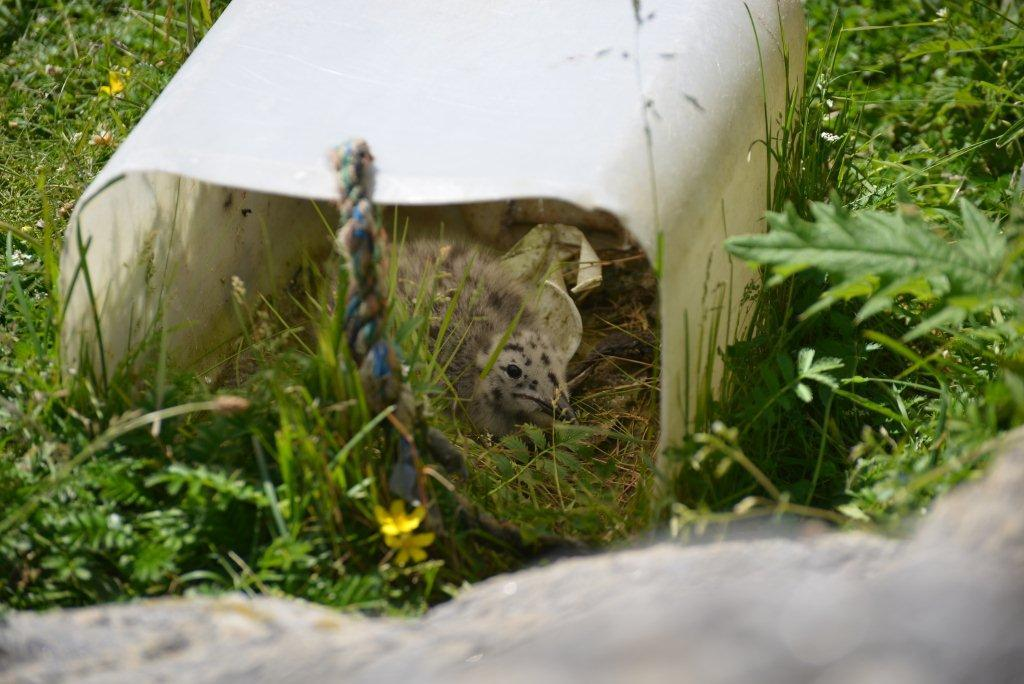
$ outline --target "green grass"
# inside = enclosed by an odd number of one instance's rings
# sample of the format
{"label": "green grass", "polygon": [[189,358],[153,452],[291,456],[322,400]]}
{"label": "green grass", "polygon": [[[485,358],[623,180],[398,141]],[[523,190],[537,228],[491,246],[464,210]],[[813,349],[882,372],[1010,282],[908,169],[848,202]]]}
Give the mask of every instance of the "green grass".
{"label": "green grass", "polygon": [[[313,324],[294,331],[278,321],[273,302],[237,307],[247,331],[240,343],[245,370],[229,389],[246,403],[225,403],[196,376],[122,369],[115,383],[98,384],[85,372],[61,378],[56,340],[60,311],[55,295],[57,259],[70,207],[210,26],[202,2],[159,0],[16,1],[0,8],[0,571],[0,605],[37,609],[170,593],[234,591],[296,595],[334,606],[413,614],[473,581],[529,562],[538,547],[520,548],[464,513],[450,485],[473,506],[517,527],[528,541],[563,538],[604,545],[651,528],[651,496],[656,396],[649,365],[623,366],[610,384],[576,397],[584,426],[524,432],[492,444],[473,438],[446,415],[421,316],[393,320],[393,332],[405,349],[417,395],[435,406],[435,420],[469,454],[471,475],[464,483],[436,469],[426,479],[439,533],[425,562],[399,568],[382,539],[373,506],[390,502],[385,483],[395,444],[385,431],[363,428],[384,417],[369,410],[353,373],[340,364],[337,324],[317,295],[295,302]],[[995,244],[984,284],[906,265],[885,270],[875,258],[830,260],[828,273],[807,268],[807,252],[794,256],[780,242],[732,241],[735,255],[767,265],[763,285],[748,293],[755,313],[747,336],[721,353],[729,370],[699,432],[673,455],[683,466],[672,488],[675,527],[724,514],[727,518],[782,510],[886,527],[920,510],[984,461],[987,441],[1024,417],[1024,386],[1020,374],[1019,174],[1024,68],[1019,20],[983,3],[867,2],[841,10],[817,0],[808,2],[810,55],[805,92],[766,136],[777,162],[771,241],[797,240],[820,257],[842,229],[857,233],[876,210],[911,244],[950,247],[951,267],[964,264],[972,244]],[[587,304],[588,343],[618,324],[644,331],[646,301],[624,309],[610,293]],[[112,71],[124,74],[125,90],[115,98],[101,92]],[[609,272],[609,283],[644,277],[625,267]],[[816,204],[834,199],[849,215]],[[963,198],[983,214],[962,213]],[[819,305],[828,290],[836,301]]]}
{"label": "green grass", "polygon": [[[809,63],[804,97],[792,102],[785,120],[774,123],[769,140],[779,168],[771,204],[773,236],[731,240],[733,255],[771,267],[753,298],[755,313],[748,336],[723,353],[731,372],[704,428],[677,457],[687,465],[677,484],[677,514],[688,521],[736,506],[746,515],[802,505],[888,526],[927,507],[933,497],[976,470],[988,439],[1019,422],[1016,336],[1020,324],[1011,298],[997,296],[1020,286],[1016,268],[1019,195],[1024,48],[1017,9],[1005,14],[988,2],[863,2],[841,9],[809,2]],[[974,268],[969,246],[971,225],[987,225],[1005,245],[985,266],[993,268],[984,282],[958,280],[961,270]],[[812,203],[826,200],[854,212],[835,222]],[[776,498],[755,480],[754,472],[775,484]],[[989,218],[960,213],[965,199]],[[919,262],[937,254],[941,264],[928,272]],[[868,229],[871,218],[888,223],[878,234]],[[836,237],[848,233],[850,244],[835,252]],[[826,372],[812,372],[807,360],[828,365]],[[947,241],[960,241],[963,248],[940,250]],[[769,499],[752,508],[748,495]],[[912,257],[893,264],[895,254]]]}
{"label": "green grass", "polygon": [[[405,351],[417,397],[434,406],[434,420],[468,454],[470,479],[462,482],[435,466],[424,481],[437,537],[425,562],[401,568],[384,542],[373,510],[391,503],[387,483],[396,443],[389,431],[368,428],[387,419],[369,409],[340,342],[338,322],[315,287],[294,301],[248,303],[240,296],[235,310],[245,330],[231,362],[216,370],[244,402],[220,398],[196,375],[163,372],[158,338],[141,355],[143,366],[117,369],[108,383],[81,368],[75,377],[61,378],[57,340],[59,309],[55,294],[57,256],[71,203],[169,80],[207,24],[198,2],[190,19],[184,15],[185,2],[26,4],[5,16],[2,158],[5,162],[0,218],[9,249],[3,257],[0,361],[0,604],[16,608],[73,605],[170,593],[235,590],[295,595],[327,604],[383,612],[417,612],[455,592],[464,583],[517,567],[560,540],[596,544],[623,538],[645,525],[644,457],[656,444],[656,393],[649,380],[649,364],[623,370],[601,399],[578,396],[587,427],[532,430],[493,443],[473,438],[447,415],[435,349],[427,344],[424,312],[395,317],[392,332]],[[596,297],[587,314],[595,335],[613,307]],[[289,328],[278,315],[278,307],[299,311],[311,325]],[[120,73],[126,88],[114,98],[101,90],[115,81]],[[485,524],[488,516],[515,529]],[[603,404],[611,398],[621,407],[611,411]],[[449,491],[454,479],[461,500]]]}

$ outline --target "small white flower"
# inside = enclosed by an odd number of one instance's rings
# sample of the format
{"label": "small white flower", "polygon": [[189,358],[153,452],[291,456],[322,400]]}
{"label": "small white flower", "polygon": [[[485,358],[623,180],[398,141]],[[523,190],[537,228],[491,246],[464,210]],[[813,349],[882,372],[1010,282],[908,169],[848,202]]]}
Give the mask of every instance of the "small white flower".
{"label": "small white flower", "polygon": [[822,139],[829,143],[834,143],[840,140],[842,136],[826,131],[822,131],[821,136]]}
{"label": "small white flower", "polygon": [[237,300],[241,301],[245,299],[247,293],[244,281],[236,275],[232,275],[231,280],[231,287],[234,295]]}
{"label": "small white flower", "polygon": [[111,529],[117,529],[121,528],[122,524],[122,518],[116,513],[112,513],[108,515],[107,521],[108,525]]}
{"label": "small white flower", "polygon": [[16,249],[11,252],[11,260],[9,265],[15,267],[19,267],[32,260],[32,255]]}
{"label": "small white flower", "polygon": [[943,7],[936,10],[936,16],[941,20],[946,18],[948,14],[948,8]]}
{"label": "small white flower", "polygon": [[826,99],[826,104],[830,109],[834,106],[834,102],[831,98],[827,98],[829,99]]}

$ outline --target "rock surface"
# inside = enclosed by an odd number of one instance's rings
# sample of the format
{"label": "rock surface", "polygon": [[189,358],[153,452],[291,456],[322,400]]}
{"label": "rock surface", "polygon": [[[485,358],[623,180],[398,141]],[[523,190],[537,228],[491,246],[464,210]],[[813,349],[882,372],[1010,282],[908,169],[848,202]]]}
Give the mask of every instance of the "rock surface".
{"label": "rock surface", "polygon": [[295,601],[267,598],[167,599],[38,614],[15,613],[0,630],[0,681],[138,682],[143,681],[235,682],[328,681],[634,681],[901,682],[1022,681],[1024,667],[1024,436],[1012,438],[986,477],[947,495],[908,540],[890,540],[852,533],[726,541],[689,546],[665,542],[642,548],[571,559],[489,580],[417,620],[362,618]]}

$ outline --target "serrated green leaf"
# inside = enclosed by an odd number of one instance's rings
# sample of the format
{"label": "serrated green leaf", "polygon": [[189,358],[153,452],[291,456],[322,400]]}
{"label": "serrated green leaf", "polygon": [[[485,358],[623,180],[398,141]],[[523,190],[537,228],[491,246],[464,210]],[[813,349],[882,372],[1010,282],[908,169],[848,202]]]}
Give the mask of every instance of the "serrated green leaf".
{"label": "serrated green leaf", "polygon": [[798,364],[799,373],[802,375],[810,369],[815,355],[815,350],[812,348],[802,348],[798,354]]}
{"label": "serrated green leaf", "polygon": [[[1022,296],[1021,266],[1010,259],[1008,240],[999,227],[969,202],[961,202],[962,240],[950,243],[911,206],[895,212],[864,211],[850,212],[831,204],[813,203],[810,208],[813,220],[805,220],[789,205],[785,212],[768,214],[771,231],[764,235],[737,236],[726,241],[727,251],[744,260],[768,267],[777,278],[808,267],[824,272],[834,284],[804,314],[805,318],[837,301],[863,297],[868,298],[856,317],[859,322],[892,307],[897,298],[908,297],[933,305],[934,321],[955,322],[984,309],[995,300],[1015,302]],[[942,313],[951,307],[961,313]]]}
{"label": "serrated green leaf", "polygon": [[980,265],[991,263],[1001,263],[1007,247],[1006,237],[1002,235],[997,224],[988,220],[986,216],[972,204],[962,199],[960,205],[964,231],[964,239],[960,244],[965,248],[965,253],[972,257]]}
{"label": "serrated green leaf", "polygon": [[809,373],[804,377],[808,380],[813,380],[818,383],[834,389],[838,387],[838,382],[832,376],[822,373]]}
{"label": "serrated green leaf", "polygon": [[878,290],[880,282],[878,277],[873,274],[867,274],[861,278],[847,281],[830,288],[823,295],[839,300],[847,300],[870,295]]}
{"label": "serrated green leaf", "polygon": [[940,310],[934,314],[924,319],[908,332],[903,337],[909,341],[917,338],[925,334],[931,330],[941,328],[952,325],[958,325],[963,322],[968,312],[958,308],[951,307]]}

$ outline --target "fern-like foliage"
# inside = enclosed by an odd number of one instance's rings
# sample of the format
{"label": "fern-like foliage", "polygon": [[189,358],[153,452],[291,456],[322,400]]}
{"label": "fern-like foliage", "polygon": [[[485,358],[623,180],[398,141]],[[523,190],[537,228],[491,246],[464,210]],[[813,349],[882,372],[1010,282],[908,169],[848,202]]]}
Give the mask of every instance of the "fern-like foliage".
{"label": "fern-like foliage", "polygon": [[738,236],[726,241],[726,250],[744,260],[771,268],[770,286],[806,269],[817,269],[827,274],[832,285],[803,315],[811,315],[841,300],[867,298],[857,315],[859,321],[892,307],[897,297],[908,296],[930,305],[926,314],[905,336],[909,340],[936,328],[959,325],[971,314],[991,311],[993,307],[1016,309],[1022,295],[1020,247],[1016,234],[1008,234],[966,200],[961,202],[962,224],[946,235],[926,222],[916,208],[905,204],[896,212],[865,211],[849,212],[835,203],[812,203],[812,220],[803,219],[791,205],[783,213],[768,213],[771,229],[767,234]]}

